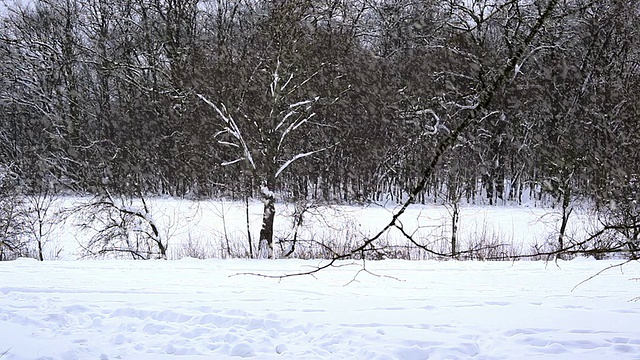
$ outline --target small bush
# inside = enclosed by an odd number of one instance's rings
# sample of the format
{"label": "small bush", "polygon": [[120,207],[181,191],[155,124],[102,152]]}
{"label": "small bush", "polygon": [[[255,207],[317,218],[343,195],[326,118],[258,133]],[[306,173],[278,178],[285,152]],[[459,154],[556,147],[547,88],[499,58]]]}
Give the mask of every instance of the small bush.
{"label": "small bush", "polygon": [[0,168],[0,261],[7,260],[12,260],[21,257],[25,257],[29,256],[29,250],[27,238],[28,219],[24,210],[24,199],[21,195],[17,183],[17,179],[9,169],[5,168]]}

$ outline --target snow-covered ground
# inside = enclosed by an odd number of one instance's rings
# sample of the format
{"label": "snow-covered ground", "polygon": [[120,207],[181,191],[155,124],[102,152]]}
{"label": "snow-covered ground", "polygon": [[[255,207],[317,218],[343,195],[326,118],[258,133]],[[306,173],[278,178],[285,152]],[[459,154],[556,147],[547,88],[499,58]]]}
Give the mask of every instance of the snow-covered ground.
{"label": "snow-covered ground", "polygon": [[287,260],[229,260],[123,261],[119,260],[38,262],[24,259],[0,263],[0,352],[2,360],[60,359],[228,359],[242,357],[265,359],[568,359],[576,360],[640,359],[640,303],[633,300],[640,292],[640,264],[635,262],[610,270],[575,288],[578,284],[614,262],[580,259],[550,263],[539,261],[506,262],[410,261],[391,260],[365,263],[368,272],[361,272],[362,262],[324,270],[313,276],[292,277],[280,280],[241,274],[245,273],[284,274],[312,269],[319,261]]}
{"label": "snow-covered ground", "polygon": [[[179,259],[186,255],[194,257],[226,257],[227,239],[236,253],[248,253],[246,210],[243,203],[219,200],[201,201],[156,198],[148,200],[150,211],[163,239],[168,245],[169,259]],[[518,253],[530,253],[534,244],[542,245],[548,241],[556,242],[559,225],[559,210],[521,206],[468,206],[461,206],[458,238],[459,250],[466,250],[481,240],[492,243],[508,244]],[[366,206],[313,206],[306,211],[303,222],[298,231],[299,242],[310,241],[321,242],[340,248],[350,248],[380,230],[391,218],[396,207],[392,204],[380,205],[373,204]],[[436,251],[450,252],[449,242],[451,232],[451,215],[445,205],[412,205],[400,219],[405,232],[415,235],[415,239]],[[83,257],[81,245],[86,244],[91,235],[89,231],[80,231],[78,225],[87,219],[86,213],[78,213],[63,222],[53,219],[54,225],[45,245],[45,259],[75,259]],[[275,227],[275,241],[292,239],[294,231],[294,205],[277,204]],[[568,235],[583,236],[592,220],[587,212],[576,209],[569,222]],[[256,200],[249,205],[250,227],[255,249],[262,218],[262,204]],[[57,209],[72,209],[91,200],[87,198],[61,198],[53,205]],[[387,243],[405,245],[410,243],[398,231],[393,229],[381,239]],[[131,207],[141,206],[134,202]]]}

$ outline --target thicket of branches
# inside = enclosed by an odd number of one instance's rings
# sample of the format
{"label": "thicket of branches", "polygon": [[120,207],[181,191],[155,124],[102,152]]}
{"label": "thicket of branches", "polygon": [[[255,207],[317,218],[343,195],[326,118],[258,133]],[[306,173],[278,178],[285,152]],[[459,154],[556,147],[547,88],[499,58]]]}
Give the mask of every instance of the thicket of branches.
{"label": "thicket of branches", "polygon": [[640,4],[636,1],[606,0],[521,1],[343,0],[63,0],[35,0],[8,4],[0,20],[0,160],[19,181],[23,193],[166,194],[176,196],[247,198],[258,194],[265,202],[265,225],[275,197],[335,201],[394,200],[497,203],[544,196],[555,201],[567,219],[577,198],[601,210],[604,224],[638,244],[640,136]]}

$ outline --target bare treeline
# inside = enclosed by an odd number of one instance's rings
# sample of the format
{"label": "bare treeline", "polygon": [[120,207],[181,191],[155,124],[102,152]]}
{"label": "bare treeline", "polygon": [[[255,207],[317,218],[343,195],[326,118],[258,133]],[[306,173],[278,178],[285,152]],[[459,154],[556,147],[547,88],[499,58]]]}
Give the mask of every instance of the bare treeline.
{"label": "bare treeline", "polygon": [[[437,151],[439,142],[465,121],[467,112],[483,100],[482,113],[459,135],[450,150],[444,153],[416,201],[426,202],[436,199],[492,203],[521,200],[523,196],[544,196],[567,208],[579,197],[624,217],[636,215],[640,134],[640,7],[637,1],[558,1],[532,38],[527,40],[550,1],[318,0],[35,0],[8,4],[2,16],[0,34],[0,157],[5,175],[19,179],[23,191],[40,192],[44,189],[74,193],[99,192],[240,197],[261,194],[264,199],[275,193],[289,199],[312,198],[330,201],[379,200],[388,195],[399,201],[412,190]],[[506,76],[487,99],[478,99],[497,76]],[[512,71],[502,74],[509,59],[516,59]]]}

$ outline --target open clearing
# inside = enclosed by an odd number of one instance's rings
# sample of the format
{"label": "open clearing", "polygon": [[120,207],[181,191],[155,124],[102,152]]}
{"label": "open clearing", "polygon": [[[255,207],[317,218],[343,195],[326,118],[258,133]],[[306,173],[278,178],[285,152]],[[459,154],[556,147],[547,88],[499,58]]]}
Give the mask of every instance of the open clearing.
{"label": "open clearing", "polygon": [[506,262],[412,261],[391,260],[366,263],[366,269],[374,274],[360,271],[362,263],[343,263],[341,267],[328,269],[315,275],[276,280],[239,273],[282,274],[306,270],[318,265],[318,261],[288,260],[226,260],[126,261],[119,260],[38,262],[24,259],[0,263],[0,354],[6,351],[1,360],[61,359],[223,359],[243,357],[262,359],[540,359],[640,359],[640,303],[632,300],[640,294],[640,284],[632,279],[640,278],[640,264],[635,262],[607,271],[574,289],[580,282],[615,262],[580,259],[556,263],[537,261]]}
{"label": "open clearing", "polygon": [[[147,200],[150,207],[150,215],[158,226],[162,239],[167,245],[169,259],[179,259],[186,256],[203,258],[242,257],[248,255],[247,232],[247,210],[243,203],[222,200],[196,201],[174,199],[154,198]],[[299,227],[295,228],[294,214],[295,208],[290,204],[276,204],[275,228],[276,256],[281,255],[288,244],[280,245],[280,241],[292,239],[296,230],[299,242],[293,257],[322,257],[319,244],[324,244],[338,251],[345,251],[359,245],[363,240],[376,233],[389,222],[397,206],[393,204],[360,206],[334,205],[309,205]],[[555,209],[525,206],[486,206],[464,205],[460,211],[458,238],[459,250],[485,246],[506,245],[512,254],[532,254],[534,245],[556,244],[559,225],[559,210]],[[450,252],[451,216],[448,208],[442,205],[412,205],[400,219],[404,230],[422,244],[426,244],[433,250],[446,253]],[[81,247],[87,243],[94,233],[90,230],[81,230],[79,225],[91,218],[84,213],[74,213],[63,222],[53,219],[52,229],[46,239],[44,255],[45,259],[70,259],[87,258]],[[585,210],[575,209],[568,226],[567,236],[581,240],[592,229],[595,218]],[[261,225],[262,203],[251,202],[248,210],[249,222],[255,249]],[[91,198],[58,198],[52,207],[56,210],[77,208],[81,204],[89,202]],[[383,243],[410,246],[410,242],[396,229],[392,229],[380,239]],[[124,200],[122,206],[139,209],[142,205],[134,199],[131,204]],[[112,254],[105,254],[106,259],[113,257],[132,258],[126,254]],[[430,254],[418,251],[412,259],[420,258]]]}

